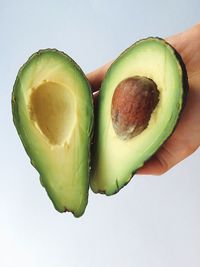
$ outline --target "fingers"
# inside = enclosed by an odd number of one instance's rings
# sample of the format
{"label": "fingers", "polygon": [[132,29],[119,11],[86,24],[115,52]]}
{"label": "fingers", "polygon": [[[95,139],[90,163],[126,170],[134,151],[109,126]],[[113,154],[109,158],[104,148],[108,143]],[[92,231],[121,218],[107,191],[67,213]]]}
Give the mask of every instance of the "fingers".
{"label": "fingers", "polygon": [[[139,174],[152,175],[161,175],[168,171],[171,168],[177,163],[174,159],[174,150],[172,154],[168,147],[167,142],[157,151],[157,152],[152,158],[145,163],[143,167],[139,169],[137,173]],[[181,158],[179,157],[178,157],[179,159]]]}
{"label": "fingers", "polygon": [[92,88],[92,91],[95,92],[99,90],[101,86],[102,80],[103,80],[106,73],[108,69],[111,64],[112,63],[107,63],[107,64],[88,74],[87,73],[87,77],[89,81]]}
{"label": "fingers", "polygon": [[158,161],[160,160],[155,157],[157,156],[153,156],[151,159],[146,162],[145,162],[144,166],[139,169],[138,169],[136,173],[142,175],[160,175],[164,173],[165,171],[166,173],[166,168],[167,167],[163,166],[162,162]]}
{"label": "fingers", "polygon": [[174,150],[172,155],[165,146],[164,146],[159,149],[159,150],[153,157],[144,164],[144,166],[137,171],[138,174],[153,175],[161,175],[168,171],[170,169],[181,160],[180,157],[179,153],[176,159],[178,160],[174,160]]}
{"label": "fingers", "polygon": [[164,154],[166,153],[164,152],[163,154],[163,148],[161,148],[160,153],[158,153],[151,158],[151,159],[146,162],[145,162],[144,166],[140,168],[137,172],[137,174],[146,175],[161,175],[163,174],[173,167],[176,163],[174,161],[170,161],[174,163],[173,164],[169,164],[169,158],[167,161],[166,157],[167,158]]}
{"label": "fingers", "polygon": [[199,112],[200,108],[199,71],[198,73],[200,63],[197,51],[199,51],[200,43],[200,23],[190,29],[184,32],[171,37],[167,38],[167,41],[176,48],[181,55],[186,65],[188,74],[190,90],[188,96],[186,105],[184,110],[180,117],[180,119],[176,129],[174,133],[166,142],[156,154],[150,160],[146,162],[142,168],[138,170],[137,174],[145,174],[160,175],[166,172],[175,165],[190,155],[199,147],[200,141],[199,133],[200,131],[200,119]]}
{"label": "fingers", "polygon": [[186,142],[178,140],[177,140],[172,136],[171,138],[166,141],[166,142],[151,159],[146,162],[143,167],[140,168],[137,172],[137,174],[152,175],[161,175],[165,173],[169,170],[174,166],[183,160],[194,152],[198,147],[199,146],[195,145],[188,141]]}
{"label": "fingers", "polygon": [[138,170],[137,174],[154,175],[159,175],[163,174],[190,155],[198,148],[200,143],[199,133],[200,127],[199,129],[200,122],[198,114],[200,113],[198,111],[200,107],[200,97],[199,93],[195,93],[192,89],[192,93],[190,90],[185,108],[180,116],[180,119],[175,131],[172,135],[163,145],[153,157],[145,163],[143,167]]}
{"label": "fingers", "polygon": [[191,57],[193,56],[194,52],[199,50],[200,38],[200,23],[198,24],[197,24],[191,28],[185,31],[170,37],[166,38],[167,43],[168,42],[178,51],[185,63],[189,74],[196,69],[196,68],[195,64],[191,64]]}

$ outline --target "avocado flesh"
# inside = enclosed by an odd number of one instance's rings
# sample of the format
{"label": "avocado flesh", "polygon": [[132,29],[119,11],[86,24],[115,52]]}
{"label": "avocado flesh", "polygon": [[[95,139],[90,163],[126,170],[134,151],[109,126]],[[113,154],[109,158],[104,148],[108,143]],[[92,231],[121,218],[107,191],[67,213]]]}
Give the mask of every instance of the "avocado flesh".
{"label": "avocado flesh", "polygon": [[37,169],[40,174],[40,179],[55,207],[59,212],[70,211],[77,217],[81,216],[84,212],[88,201],[89,171],[90,144],[93,121],[93,111],[92,96],[89,84],[84,74],[75,62],[67,55],[54,49],[46,49],[34,54],[23,66],[18,73],[14,87],[12,99],[13,116],[15,125],[19,135],[33,166]]}
{"label": "avocado flesh", "polygon": [[[117,60],[113,62],[105,77],[100,90],[97,119],[97,128],[95,134],[94,157],[92,169],[91,187],[94,192],[104,193],[107,195],[111,195],[119,191],[122,187],[128,183],[137,169],[143,166],[144,162],[152,156],[169,136],[172,132],[176,124],[183,105],[183,99],[188,86],[186,70],[180,56],[171,46],[161,39],[152,37],[137,42],[121,54]],[[155,109],[152,113],[147,127],[138,135],[128,140],[122,140],[115,132],[112,124],[111,113],[112,98],[116,88],[121,81],[133,76],[143,76],[153,80],[156,84],[159,91],[159,101]]]}

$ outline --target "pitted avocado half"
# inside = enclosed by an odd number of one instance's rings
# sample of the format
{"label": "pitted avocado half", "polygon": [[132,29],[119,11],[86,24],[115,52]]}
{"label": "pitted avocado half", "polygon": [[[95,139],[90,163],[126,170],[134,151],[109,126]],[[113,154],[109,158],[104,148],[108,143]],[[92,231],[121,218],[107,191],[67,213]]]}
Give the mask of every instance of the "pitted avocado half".
{"label": "pitted avocado half", "polygon": [[188,82],[186,70],[183,62],[179,54],[166,42],[159,38],[148,38],[139,41],[123,52],[112,64],[107,72],[101,87],[98,102],[97,120],[95,132],[95,143],[92,170],[91,187],[94,192],[111,195],[119,191],[122,187],[128,183],[138,168],[142,167],[145,161],[151,157],[171,134],[174,129],[180,115],[187,92],[188,88]]}
{"label": "pitted avocado half", "polygon": [[13,118],[19,135],[33,166],[37,169],[40,175],[42,184],[45,188],[55,207],[59,212],[70,211],[77,217],[82,215],[87,204],[88,198],[90,148],[93,120],[93,107],[91,90],[88,81],[79,66],[67,55],[54,49],[45,49],[33,54],[27,62],[20,69],[15,82],[12,98]]}

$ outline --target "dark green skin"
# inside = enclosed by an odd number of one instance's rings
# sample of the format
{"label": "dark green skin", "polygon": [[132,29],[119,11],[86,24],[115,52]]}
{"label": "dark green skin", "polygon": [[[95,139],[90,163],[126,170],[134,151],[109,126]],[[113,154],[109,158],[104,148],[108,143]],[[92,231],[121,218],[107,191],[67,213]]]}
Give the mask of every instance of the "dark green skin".
{"label": "dark green skin", "polygon": [[[174,132],[179,121],[181,116],[181,114],[185,106],[187,99],[189,89],[188,78],[186,67],[183,60],[181,56],[175,48],[163,39],[159,37],[149,37],[140,40],[136,42],[125,50],[125,51],[121,53],[121,54],[118,58],[124,54],[128,49],[137,44],[137,43],[150,38],[155,38],[160,40],[164,42],[173,49],[174,54],[181,67],[182,71],[182,86],[183,90],[182,99],[182,105],[181,109],[179,113],[179,117],[174,128],[171,133],[163,142],[158,148],[149,158],[144,161],[144,164],[153,157],[160,148],[170,137]],[[122,188],[126,186],[137,172],[138,169],[135,170],[134,169],[130,175],[130,178],[123,186],[119,187],[118,184],[116,184],[117,188],[115,192],[111,195],[113,195],[119,192]],[[107,192],[104,191],[99,191],[95,193],[105,194],[108,196],[112,196],[105,193]],[[96,131],[94,135],[94,139],[98,130],[97,127],[97,123],[94,124],[96,124],[95,127]],[[98,112],[98,102],[97,105],[97,111],[95,112]],[[115,60],[111,65],[110,67],[115,63]],[[100,90],[100,95],[101,93],[101,88]],[[109,71],[110,68],[108,70]]]}

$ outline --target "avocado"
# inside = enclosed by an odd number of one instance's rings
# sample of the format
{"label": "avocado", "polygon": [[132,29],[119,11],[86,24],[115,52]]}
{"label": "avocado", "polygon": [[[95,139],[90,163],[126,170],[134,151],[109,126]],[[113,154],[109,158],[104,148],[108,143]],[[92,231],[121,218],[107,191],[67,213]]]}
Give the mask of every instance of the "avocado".
{"label": "avocado", "polygon": [[91,88],[84,74],[78,65],[67,55],[55,49],[43,49],[32,55],[19,71],[15,82],[12,97],[12,107],[14,123],[25,149],[31,160],[32,165],[36,168],[40,175],[40,179],[55,207],[60,212],[71,211],[76,218],[83,214],[87,204],[88,199],[89,177],[90,145],[92,135],[93,121],[93,106]]}
{"label": "avocado", "polygon": [[98,102],[97,115],[94,146],[93,151],[92,175],[90,184],[93,191],[97,193],[103,193],[107,195],[111,195],[117,192],[130,181],[135,172],[151,157],[171,134],[175,127],[179,118],[188,90],[188,82],[186,69],[180,56],[174,48],[161,38],[152,37],[138,41],[120,55],[111,65],[106,74],[101,87]]}

